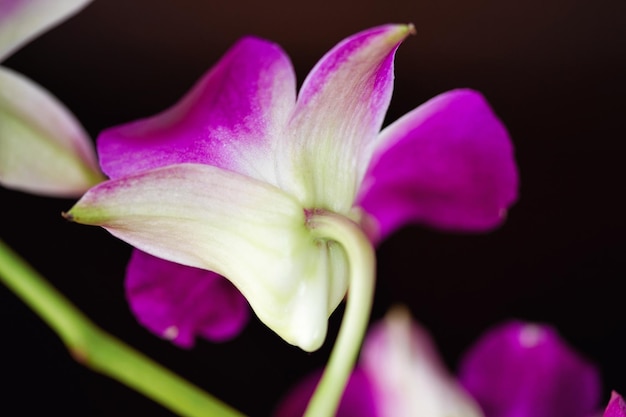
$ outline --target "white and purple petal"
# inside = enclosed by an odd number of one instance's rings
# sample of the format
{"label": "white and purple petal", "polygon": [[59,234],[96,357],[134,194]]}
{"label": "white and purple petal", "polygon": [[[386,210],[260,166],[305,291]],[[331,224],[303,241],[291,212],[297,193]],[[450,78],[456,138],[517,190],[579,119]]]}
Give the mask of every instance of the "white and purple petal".
{"label": "white and purple petal", "polygon": [[17,49],[38,35],[63,21],[79,11],[92,0],[0,0],[0,62]]}
{"label": "white and purple petal", "polygon": [[511,322],[493,328],[480,338],[476,344],[468,350],[461,362],[459,378],[463,385],[479,403],[487,417],[585,417],[591,415],[600,407],[601,385],[598,372],[594,366],[565,344],[554,329],[545,325]]}
{"label": "white and purple petal", "polygon": [[244,295],[259,318],[288,342],[310,351],[319,348],[325,339],[328,317],[342,299],[347,289],[347,265],[342,247],[314,240],[306,224],[306,213],[295,199],[272,185],[229,171],[208,165],[194,164],[173,165],[102,183],[88,191],[65,217],[80,223],[102,226],[119,238],[152,255],[185,265],[213,271],[228,278]]}
{"label": "white and purple petal", "polygon": [[249,319],[249,307],[244,297],[229,281],[214,272],[186,266],[164,260],[135,249],[127,267],[125,286],[126,294],[131,310],[141,324],[157,335],[183,348],[193,347],[197,335],[210,341],[219,342],[228,340],[239,334]]}
{"label": "white and purple petal", "polygon": [[323,208],[339,213],[346,213],[352,206],[357,189],[368,163],[373,143],[379,132],[390,101],[393,87],[393,58],[398,45],[413,31],[412,25],[386,25],[361,32],[342,41],[324,56],[312,70],[305,80],[298,96],[297,103],[279,147],[278,163],[280,187],[298,198],[305,207]]}
{"label": "white and purple petal", "polygon": [[384,129],[381,133],[375,154],[360,190],[358,204],[373,217],[379,227],[375,241],[380,241],[397,229],[409,223],[420,223],[446,230],[469,231],[485,231],[498,225],[503,221],[507,210],[517,199],[518,179],[512,144],[505,128],[479,92],[461,89],[444,93],[430,100]]}
{"label": "white and purple petal", "polygon": [[216,166],[238,172],[272,183],[276,183],[272,154],[275,141],[281,133],[295,102],[295,76],[289,59],[278,45],[257,38],[247,37],[236,43],[211,70],[207,72],[177,104],[158,115],[105,130],[98,138],[98,151],[103,172],[113,179],[164,166],[182,163],[198,163]]}
{"label": "white and purple petal", "polygon": [[482,417],[479,407],[445,368],[428,333],[411,319],[410,313],[403,307],[395,307],[388,313],[383,321],[373,326],[369,331],[362,349],[359,367],[364,370],[373,387],[375,400],[378,410],[378,416],[385,417]]}
{"label": "white and purple petal", "polygon": [[6,187],[39,194],[60,197],[78,197],[89,188],[102,180],[90,138],[76,119],[57,99],[44,89],[25,77],[7,68],[0,66],[0,184]]}

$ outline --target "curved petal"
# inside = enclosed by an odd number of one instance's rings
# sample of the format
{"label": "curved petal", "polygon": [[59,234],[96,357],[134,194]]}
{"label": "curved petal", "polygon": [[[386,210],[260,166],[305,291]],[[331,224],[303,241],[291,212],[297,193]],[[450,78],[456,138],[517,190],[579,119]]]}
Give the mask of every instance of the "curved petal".
{"label": "curved petal", "polygon": [[0,62],[28,41],[73,15],[87,5],[92,0],[0,0]]}
{"label": "curved petal", "polygon": [[315,241],[307,229],[305,213],[299,203],[276,187],[233,172],[206,165],[182,163],[103,183],[91,189],[65,216],[79,223],[103,226],[114,235],[155,256],[185,265],[214,271],[228,278],[244,295],[260,319],[287,341],[306,350],[316,350],[325,338],[328,317],[344,296],[347,288],[345,255],[339,245]]}
{"label": "curved petal", "polygon": [[[376,408],[371,385],[367,376],[361,369],[356,367],[350,376],[335,416],[338,417],[377,417]],[[318,371],[304,379],[291,389],[280,403],[273,414],[274,417],[302,417],[305,411],[309,401],[322,375],[322,371]]]}
{"label": "curved petal", "polygon": [[199,163],[217,166],[270,182],[274,182],[274,167],[271,153],[276,139],[295,103],[295,77],[290,61],[279,46],[260,39],[248,37],[235,44],[207,74],[173,107],[157,115],[106,130],[100,134],[97,142],[101,165],[105,173],[114,179],[163,166],[181,163]]}
{"label": "curved petal", "polygon": [[184,348],[191,348],[194,344],[196,336],[201,336],[213,342],[227,341],[239,334],[249,319],[249,308],[245,299],[237,289],[225,278],[213,272],[181,265],[158,258],[138,250],[134,250],[127,268],[125,285],[127,298],[132,311],[140,323],[159,336],[170,340],[175,344]]}
{"label": "curved petal", "polygon": [[298,197],[305,207],[323,208],[340,213],[345,213],[351,208],[356,192],[356,188],[367,166],[372,144],[380,129],[389,104],[393,87],[393,60],[396,49],[405,37],[413,31],[413,25],[388,25],[371,29],[349,37],[337,45],[320,60],[307,77],[299,94],[295,110],[280,148],[281,154],[279,163],[281,188]]}
{"label": "curved petal", "polygon": [[491,329],[471,348],[467,351],[461,362],[459,377],[462,383],[480,404],[487,417],[586,417],[598,409],[601,391],[599,375],[595,368],[566,345],[553,328],[543,325],[527,324],[519,322],[511,322]]}
{"label": "curved petal", "polygon": [[468,231],[482,231],[495,227],[503,221],[507,209],[517,198],[518,178],[510,136],[480,93],[470,90],[454,90],[439,95],[406,115],[382,131],[379,144],[359,194],[359,205],[378,221],[378,241],[387,236],[396,229],[410,222],[422,223],[442,229]]}
{"label": "curved petal", "polygon": [[626,417],[626,403],[621,396],[617,393],[613,391],[611,394],[611,398],[607,407],[602,417]]}
{"label": "curved petal", "polygon": [[0,67],[0,183],[7,187],[35,193],[60,197],[79,196],[90,187],[103,179],[99,171],[90,139],[74,116],[55,98],[45,90],[28,79],[6,68]]}
{"label": "curved petal", "polygon": [[439,357],[428,333],[411,320],[410,314],[405,308],[395,307],[390,311],[382,322],[372,327],[367,336],[362,351],[359,366],[365,371],[374,388],[375,399],[378,406],[378,415],[382,417],[482,417],[478,407],[445,368]]}

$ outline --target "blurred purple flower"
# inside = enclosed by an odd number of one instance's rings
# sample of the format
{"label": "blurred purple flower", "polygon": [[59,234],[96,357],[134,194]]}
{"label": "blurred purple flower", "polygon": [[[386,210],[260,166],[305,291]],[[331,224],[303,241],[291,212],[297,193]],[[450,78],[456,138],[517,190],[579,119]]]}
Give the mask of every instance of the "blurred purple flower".
{"label": "blurred purple flower", "polygon": [[459,381],[478,402],[487,417],[587,417],[598,410],[601,396],[601,383],[597,370],[577,353],[563,342],[556,330],[549,326],[516,322],[509,322],[491,329],[481,337],[477,343],[468,350],[461,362],[459,373]]}
{"label": "blurred purple flower", "polygon": [[[459,378],[455,378],[446,371],[427,332],[411,320],[406,310],[393,309],[383,321],[374,325],[366,337],[360,361],[355,371],[359,382],[348,384],[338,417],[361,415],[342,411],[354,409],[353,399],[363,396],[369,408],[361,414],[373,417],[560,417],[589,417],[600,414],[601,383],[597,370],[587,361],[569,347],[550,326],[517,322],[508,322],[488,330],[464,355]],[[275,417],[301,417],[320,376],[313,375],[290,391],[278,407]],[[604,417],[624,417],[624,401],[614,395]]]}
{"label": "blurred purple flower", "polygon": [[[448,230],[486,231],[500,224],[517,195],[518,177],[509,136],[481,94],[471,90],[455,90],[441,94],[380,131],[392,94],[394,54],[400,43],[413,30],[411,25],[387,25],[360,32],[342,41],[320,60],[305,80],[296,99],[295,73],[286,54],[275,44],[250,36],[239,41],[175,106],[157,115],[103,131],[98,140],[100,164],[111,180],[91,189],[67,215],[77,222],[103,226],[114,235],[155,256],[192,267],[214,271],[228,278],[244,295],[259,318],[288,342],[307,350],[317,350],[326,336],[327,318],[346,295],[348,266],[345,253],[337,243],[313,237],[310,213],[330,212],[358,223],[375,244],[406,223],[421,223]],[[161,334],[174,322],[165,316],[157,331]]]}

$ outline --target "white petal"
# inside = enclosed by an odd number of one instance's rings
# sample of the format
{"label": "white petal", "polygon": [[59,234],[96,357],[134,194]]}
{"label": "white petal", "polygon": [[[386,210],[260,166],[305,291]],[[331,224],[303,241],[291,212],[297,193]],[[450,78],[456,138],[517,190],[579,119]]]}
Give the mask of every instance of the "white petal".
{"label": "white petal", "polygon": [[25,77],[6,68],[0,67],[0,184],[12,188],[35,193],[60,197],[78,196],[102,179],[99,171],[91,141],[81,126],[71,113],[56,99],[45,90]]}
{"label": "white petal", "polygon": [[0,0],[0,61],[4,60],[10,54],[36,36],[65,20],[88,4],[92,0]]}
{"label": "white petal", "polygon": [[305,211],[297,201],[276,187],[236,173],[208,165],[180,164],[157,169],[100,184],[89,191],[65,216],[80,223],[103,226],[114,235],[155,256],[186,265],[212,270],[228,278],[242,292],[260,319],[288,342],[309,351],[317,349],[325,338],[328,317],[341,300],[346,290],[346,264],[344,252],[338,245],[314,240],[307,228]]}

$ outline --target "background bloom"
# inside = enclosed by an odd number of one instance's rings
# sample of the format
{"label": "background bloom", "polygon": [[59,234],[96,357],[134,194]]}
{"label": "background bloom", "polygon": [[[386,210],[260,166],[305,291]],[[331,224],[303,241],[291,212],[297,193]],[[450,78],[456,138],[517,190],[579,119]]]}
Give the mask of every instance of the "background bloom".
{"label": "background bloom", "polygon": [[[348,385],[344,401],[345,413],[339,412],[338,417],[351,417],[352,398],[358,398],[361,391],[371,407],[367,415],[386,417],[410,416],[433,417],[470,416],[499,417],[504,416],[527,417],[552,416],[590,417],[600,412],[601,385],[599,375],[595,367],[568,346],[550,326],[512,321],[491,328],[466,351],[462,359],[458,378],[453,377],[446,370],[428,333],[411,319],[407,310],[396,307],[380,322],[373,325],[366,338],[355,376],[360,382]],[[317,376],[313,374],[291,390],[277,408],[276,417],[300,417],[314,388]],[[614,398],[609,405],[610,409],[617,409],[618,400]]]}
{"label": "background bloom", "polygon": [[[78,196],[102,179],[90,139],[74,116],[54,97],[44,89],[25,77],[5,67],[0,67],[0,185],[37,194],[61,197]],[[41,33],[68,18],[91,1],[85,0],[0,0],[0,62],[6,58],[17,49]]]}
{"label": "background bloom", "polygon": [[601,384],[598,372],[593,365],[583,358],[563,341],[555,330],[551,326],[518,322],[510,322],[489,329],[466,353],[460,364],[459,379],[462,384],[481,406],[487,417],[588,417],[599,409],[601,394]]}

